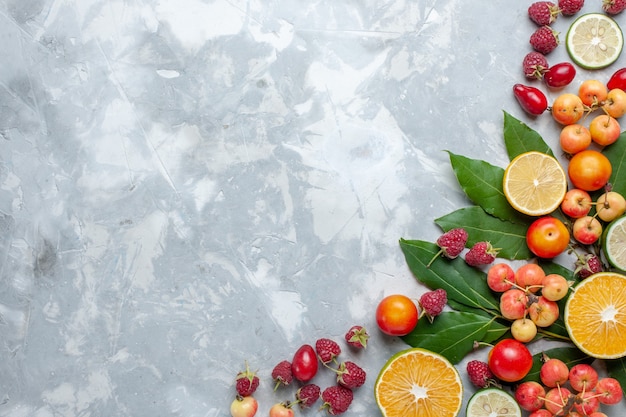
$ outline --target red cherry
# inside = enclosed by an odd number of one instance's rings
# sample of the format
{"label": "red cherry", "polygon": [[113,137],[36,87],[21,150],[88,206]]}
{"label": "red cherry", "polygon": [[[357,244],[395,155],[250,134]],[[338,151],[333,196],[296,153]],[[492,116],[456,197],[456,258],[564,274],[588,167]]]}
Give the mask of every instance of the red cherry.
{"label": "red cherry", "polygon": [[547,99],[543,92],[537,88],[520,84],[515,84],[513,87],[513,92],[515,97],[523,110],[532,115],[540,115],[547,109],[548,105]]}
{"label": "red cherry", "polygon": [[543,79],[547,86],[554,88],[560,88],[566,86],[572,82],[576,75],[576,69],[571,63],[567,62],[563,62],[554,65],[550,67],[548,71],[544,73]]}

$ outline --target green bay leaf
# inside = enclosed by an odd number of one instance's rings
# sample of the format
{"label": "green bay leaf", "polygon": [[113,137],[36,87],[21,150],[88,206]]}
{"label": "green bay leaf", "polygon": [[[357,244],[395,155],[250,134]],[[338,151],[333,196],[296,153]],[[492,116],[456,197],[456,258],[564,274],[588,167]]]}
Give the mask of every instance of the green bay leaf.
{"label": "green bay leaf", "polygon": [[553,151],[538,133],[523,122],[517,119],[505,111],[504,114],[504,140],[507,152],[510,160],[523,153],[533,151],[538,151],[553,156]]}
{"label": "green bay leaf", "polygon": [[472,202],[481,207],[484,211],[501,219],[512,221],[518,221],[521,215],[510,205],[505,196],[503,190],[503,185],[504,169],[493,165],[487,162],[448,152],[451,164],[456,177],[463,191]]}
{"label": "green bay leaf", "polygon": [[454,312],[443,312],[431,323],[427,320],[421,320],[413,331],[402,338],[409,346],[423,348],[440,354],[445,357],[453,364],[457,364],[469,353],[474,349],[474,342],[482,340],[489,329],[493,320],[483,316],[470,313],[452,311]]}
{"label": "green bay leaf", "polygon": [[500,248],[498,257],[511,260],[517,260],[528,259],[533,256],[526,243],[526,232],[530,223],[530,219],[523,222],[513,223],[490,215],[484,211],[481,207],[472,206],[470,207],[462,208],[436,219],[435,223],[445,231],[455,228],[462,227],[469,233],[468,246],[480,241],[490,241],[493,247]]}
{"label": "green bay leaf", "polygon": [[602,152],[608,158],[611,163],[612,169],[612,174],[609,181],[612,186],[612,190],[626,196],[626,132],[622,132],[618,140],[614,143],[604,148]]}

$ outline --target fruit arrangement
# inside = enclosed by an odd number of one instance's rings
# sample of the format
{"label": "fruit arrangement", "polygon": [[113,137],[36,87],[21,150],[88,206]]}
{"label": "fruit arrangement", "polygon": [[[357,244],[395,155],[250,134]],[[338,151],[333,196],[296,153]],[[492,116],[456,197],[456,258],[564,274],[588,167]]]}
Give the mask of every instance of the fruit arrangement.
{"label": "fruit arrangement", "polygon": [[[319,410],[325,410],[330,415],[339,415],[347,411],[354,398],[354,391],[365,383],[367,375],[365,370],[352,360],[337,361],[342,352],[341,346],[335,341],[329,338],[318,338],[314,345],[304,344],[297,349],[290,360],[285,359],[276,364],[271,371],[274,392],[278,392],[297,385],[293,400],[278,401],[269,408],[269,417],[293,417],[295,405],[302,410],[313,407],[317,402],[321,403]],[[252,417],[257,413],[259,405],[254,396],[261,382],[256,372],[251,371],[246,361],[246,367],[236,375],[235,382],[236,395],[230,406],[231,417]],[[344,334],[344,342],[349,348],[357,350],[366,348],[370,336],[362,325],[354,325]],[[313,381],[322,368],[334,373],[336,383],[323,389]]]}
{"label": "fruit arrangement", "polygon": [[[439,302],[431,304],[399,294],[382,299],[375,315],[381,332],[400,337],[410,347],[391,358],[380,371],[375,387],[376,400],[384,416],[428,415],[457,416],[461,405],[455,401],[464,392],[452,371],[447,379],[445,393],[449,400],[445,407],[427,393],[442,390],[428,366],[442,370],[455,367],[469,354],[486,357],[469,361],[464,371],[476,391],[467,404],[466,416],[521,416],[524,409],[532,417],[566,415],[606,416],[601,409],[622,401],[626,374],[626,171],[626,132],[622,132],[619,121],[626,113],[626,68],[617,70],[608,80],[589,78],[570,91],[578,67],[589,71],[613,65],[623,49],[623,36],[618,24],[610,16],[626,10],[626,2],[604,0],[601,12],[574,17],[564,41],[572,63],[549,64],[547,55],[560,45],[559,34],[552,26],[559,16],[574,16],[583,8],[583,0],[561,0],[557,4],[547,1],[533,2],[528,10],[529,18],[539,27],[530,37],[531,50],[523,59],[522,70],[529,83],[542,81],[545,89],[556,96],[551,104],[540,86],[516,84],[512,91],[521,108],[532,117],[551,117],[561,134],[549,141],[523,122],[504,110],[503,136],[509,163],[502,167],[446,151],[459,186],[472,204],[433,220],[443,231],[435,242],[400,238],[400,246],[413,277],[429,289],[425,294]],[[580,52],[591,34],[602,50],[591,57]],[[403,299],[402,306],[391,310],[388,298]],[[594,368],[600,359],[605,377]],[[501,414],[484,410],[508,410]]]}

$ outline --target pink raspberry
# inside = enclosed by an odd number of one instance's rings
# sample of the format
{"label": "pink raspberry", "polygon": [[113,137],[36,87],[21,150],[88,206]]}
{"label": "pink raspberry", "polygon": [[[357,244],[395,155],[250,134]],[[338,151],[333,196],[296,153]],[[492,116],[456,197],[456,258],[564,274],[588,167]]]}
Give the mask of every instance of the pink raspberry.
{"label": "pink raspberry", "polygon": [[438,253],[431,259],[427,266],[428,267],[441,255],[442,255],[450,259],[456,258],[464,249],[468,238],[468,234],[466,230],[462,228],[455,228],[446,232],[439,237],[436,242],[440,249]]}
{"label": "pink raspberry", "polygon": [[583,279],[588,277],[598,272],[603,271],[603,266],[600,260],[597,255],[592,254],[580,255],[575,263],[575,273],[579,275],[579,277]]}
{"label": "pink raspberry", "polygon": [[476,360],[472,360],[467,363],[466,370],[468,374],[470,380],[472,384],[479,388],[484,388],[490,385],[495,383],[494,375],[489,368],[487,363],[482,361]]}
{"label": "pink raspberry", "polygon": [[603,0],[603,4],[602,7],[605,12],[609,14],[614,15],[620,13],[624,10],[626,9],[626,0]]}
{"label": "pink raspberry", "polygon": [[541,53],[545,55],[549,54],[551,52],[558,46],[559,42],[558,32],[554,31],[551,27],[547,26],[541,26],[531,35],[530,39],[530,43],[534,50]]}
{"label": "pink raspberry", "polygon": [[333,415],[339,415],[346,412],[353,400],[353,392],[351,389],[338,385],[334,385],[323,390],[321,396],[323,403],[322,408],[327,410],[328,414]]}
{"label": "pink raspberry", "polygon": [[365,348],[369,339],[369,335],[364,327],[359,325],[353,325],[344,336],[346,343],[351,346],[357,348]]}
{"label": "pink raspberry", "polygon": [[304,385],[297,390],[295,395],[297,404],[298,402],[301,409],[308,408],[312,406],[317,400],[320,396],[321,390],[319,386],[310,382],[309,384]]}
{"label": "pink raspberry", "polygon": [[282,385],[286,386],[290,384],[293,380],[292,365],[290,361],[284,360],[276,365],[272,371],[271,375],[274,380],[276,384],[275,389]]}
{"label": "pink raspberry", "polygon": [[529,16],[531,20],[535,23],[540,26],[549,25],[555,21],[557,17],[560,13],[560,10],[558,6],[552,2],[548,1],[536,1],[529,6],[528,11]]}
{"label": "pink raspberry", "polygon": [[522,64],[525,77],[529,79],[542,79],[544,74],[548,71],[549,65],[546,57],[542,54],[538,52],[532,51],[527,54],[524,58]]}
{"label": "pink raspberry", "polygon": [[465,260],[468,265],[473,266],[478,266],[491,264],[495,259],[499,251],[499,249],[493,247],[490,242],[482,241],[483,242],[478,242],[469,250],[465,256]]}
{"label": "pink raspberry", "polygon": [[443,310],[447,302],[447,292],[443,289],[440,288],[433,291],[429,291],[422,294],[419,300],[419,304],[429,320],[432,322],[434,318],[440,314]]}
{"label": "pink raspberry", "polygon": [[316,341],[315,345],[315,349],[320,361],[326,364],[332,361],[341,353],[341,349],[339,345],[334,341],[330,339],[326,338],[321,338]]}
{"label": "pink raspberry", "polygon": [[584,5],[584,0],[558,0],[558,5],[561,12],[564,16],[571,16],[577,13],[581,10]]}

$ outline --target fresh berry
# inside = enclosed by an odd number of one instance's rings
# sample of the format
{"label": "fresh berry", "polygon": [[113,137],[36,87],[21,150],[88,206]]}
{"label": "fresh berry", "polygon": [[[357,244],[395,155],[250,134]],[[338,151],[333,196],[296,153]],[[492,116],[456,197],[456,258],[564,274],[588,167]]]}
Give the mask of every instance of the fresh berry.
{"label": "fresh berry", "polygon": [[536,87],[527,86],[517,82],[513,87],[513,93],[521,108],[532,116],[537,116],[545,112],[548,107],[548,100],[544,93]]}
{"label": "fresh berry", "polygon": [[540,52],[532,51],[525,56],[523,60],[523,69],[525,77],[529,79],[542,79],[545,72],[549,69],[549,65],[546,57],[542,54]]}
{"label": "fresh berry", "polygon": [[353,394],[352,390],[339,385],[331,386],[324,389],[321,395],[322,400],[324,403],[321,409],[327,409],[328,414],[333,415],[339,415],[347,411],[353,399]]}
{"label": "fresh berry", "polygon": [[341,363],[336,371],[337,375],[337,383],[340,385],[350,389],[354,389],[360,387],[365,383],[366,379],[366,373],[360,366],[355,363],[351,361],[346,361]]}
{"label": "fresh berry", "polygon": [[531,20],[535,23],[540,26],[549,25],[555,21],[560,12],[560,10],[558,6],[552,2],[548,1],[538,1],[531,4],[528,9],[528,13]]}
{"label": "fresh berry", "polygon": [[495,259],[499,251],[499,249],[493,247],[490,242],[483,241],[475,243],[472,247],[465,255],[465,260],[468,265],[473,266],[487,265],[492,263]]}
{"label": "fresh berry", "polygon": [[592,254],[580,255],[575,263],[575,272],[579,277],[583,279],[603,270],[603,266],[600,260],[596,255]]}
{"label": "fresh berry", "polygon": [[567,16],[571,16],[577,13],[581,10],[584,5],[584,0],[558,0],[558,6],[560,10],[562,15]]}
{"label": "fresh berry", "polygon": [[603,4],[602,7],[603,9],[606,13],[614,15],[620,13],[624,10],[626,9],[626,0],[603,0]]}
{"label": "fresh berry", "polygon": [[495,382],[494,376],[489,367],[487,363],[479,360],[472,360],[467,363],[466,370],[470,380],[472,384],[479,388],[484,388],[496,383]]}
{"label": "fresh berry", "polygon": [[293,381],[292,366],[290,362],[286,360],[283,360],[276,365],[272,371],[271,375],[274,380],[276,384],[275,389],[282,385],[287,386]]}
{"label": "fresh berry", "polygon": [[308,408],[312,406],[317,400],[320,396],[321,390],[319,386],[313,383],[309,383],[299,388],[295,393],[296,401],[300,406],[301,409]]}
{"label": "fresh berry", "polygon": [[365,327],[358,325],[353,325],[344,336],[347,344],[353,347],[358,348],[366,348],[369,337],[370,337],[365,328]]}
{"label": "fresh berry", "polygon": [[316,341],[315,345],[315,349],[318,357],[324,364],[328,363],[332,361],[341,353],[341,349],[339,345],[334,341],[330,339],[326,338],[321,338]]}
{"label": "fresh berry", "polygon": [[468,234],[466,230],[462,228],[455,228],[446,232],[439,237],[436,242],[440,249],[438,253],[433,257],[427,266],[429,267],[436,258],[443,254],[446,258],[452,259],[456,258],[464,249],[468,238]]}
{"label": "fresh berry", "polygon": [[423,311],[431,322],[432,322],[435,317],[439,315],[442,311],[447,302],[447,292],[442,288],[426,292],[422,294],[419,300],[419,303]]}
{"label": "fresh berry", "polygon": [[236,379],[236,389],[239,396],[244,397],[252,395],[255,392],[259,385],[259,379],[255,372],[250,371],[249,367],[246,361],[246,370],[238,373]]}
{"label": "fresh berry", "polygon": [[542,26],[537,29],[530,37],[530,43],[534,50],[541,53],[545,55],[549,54],[551,52],[558,46],[559,42],[558,32],[554,31],[551,27],[547,26]]}

